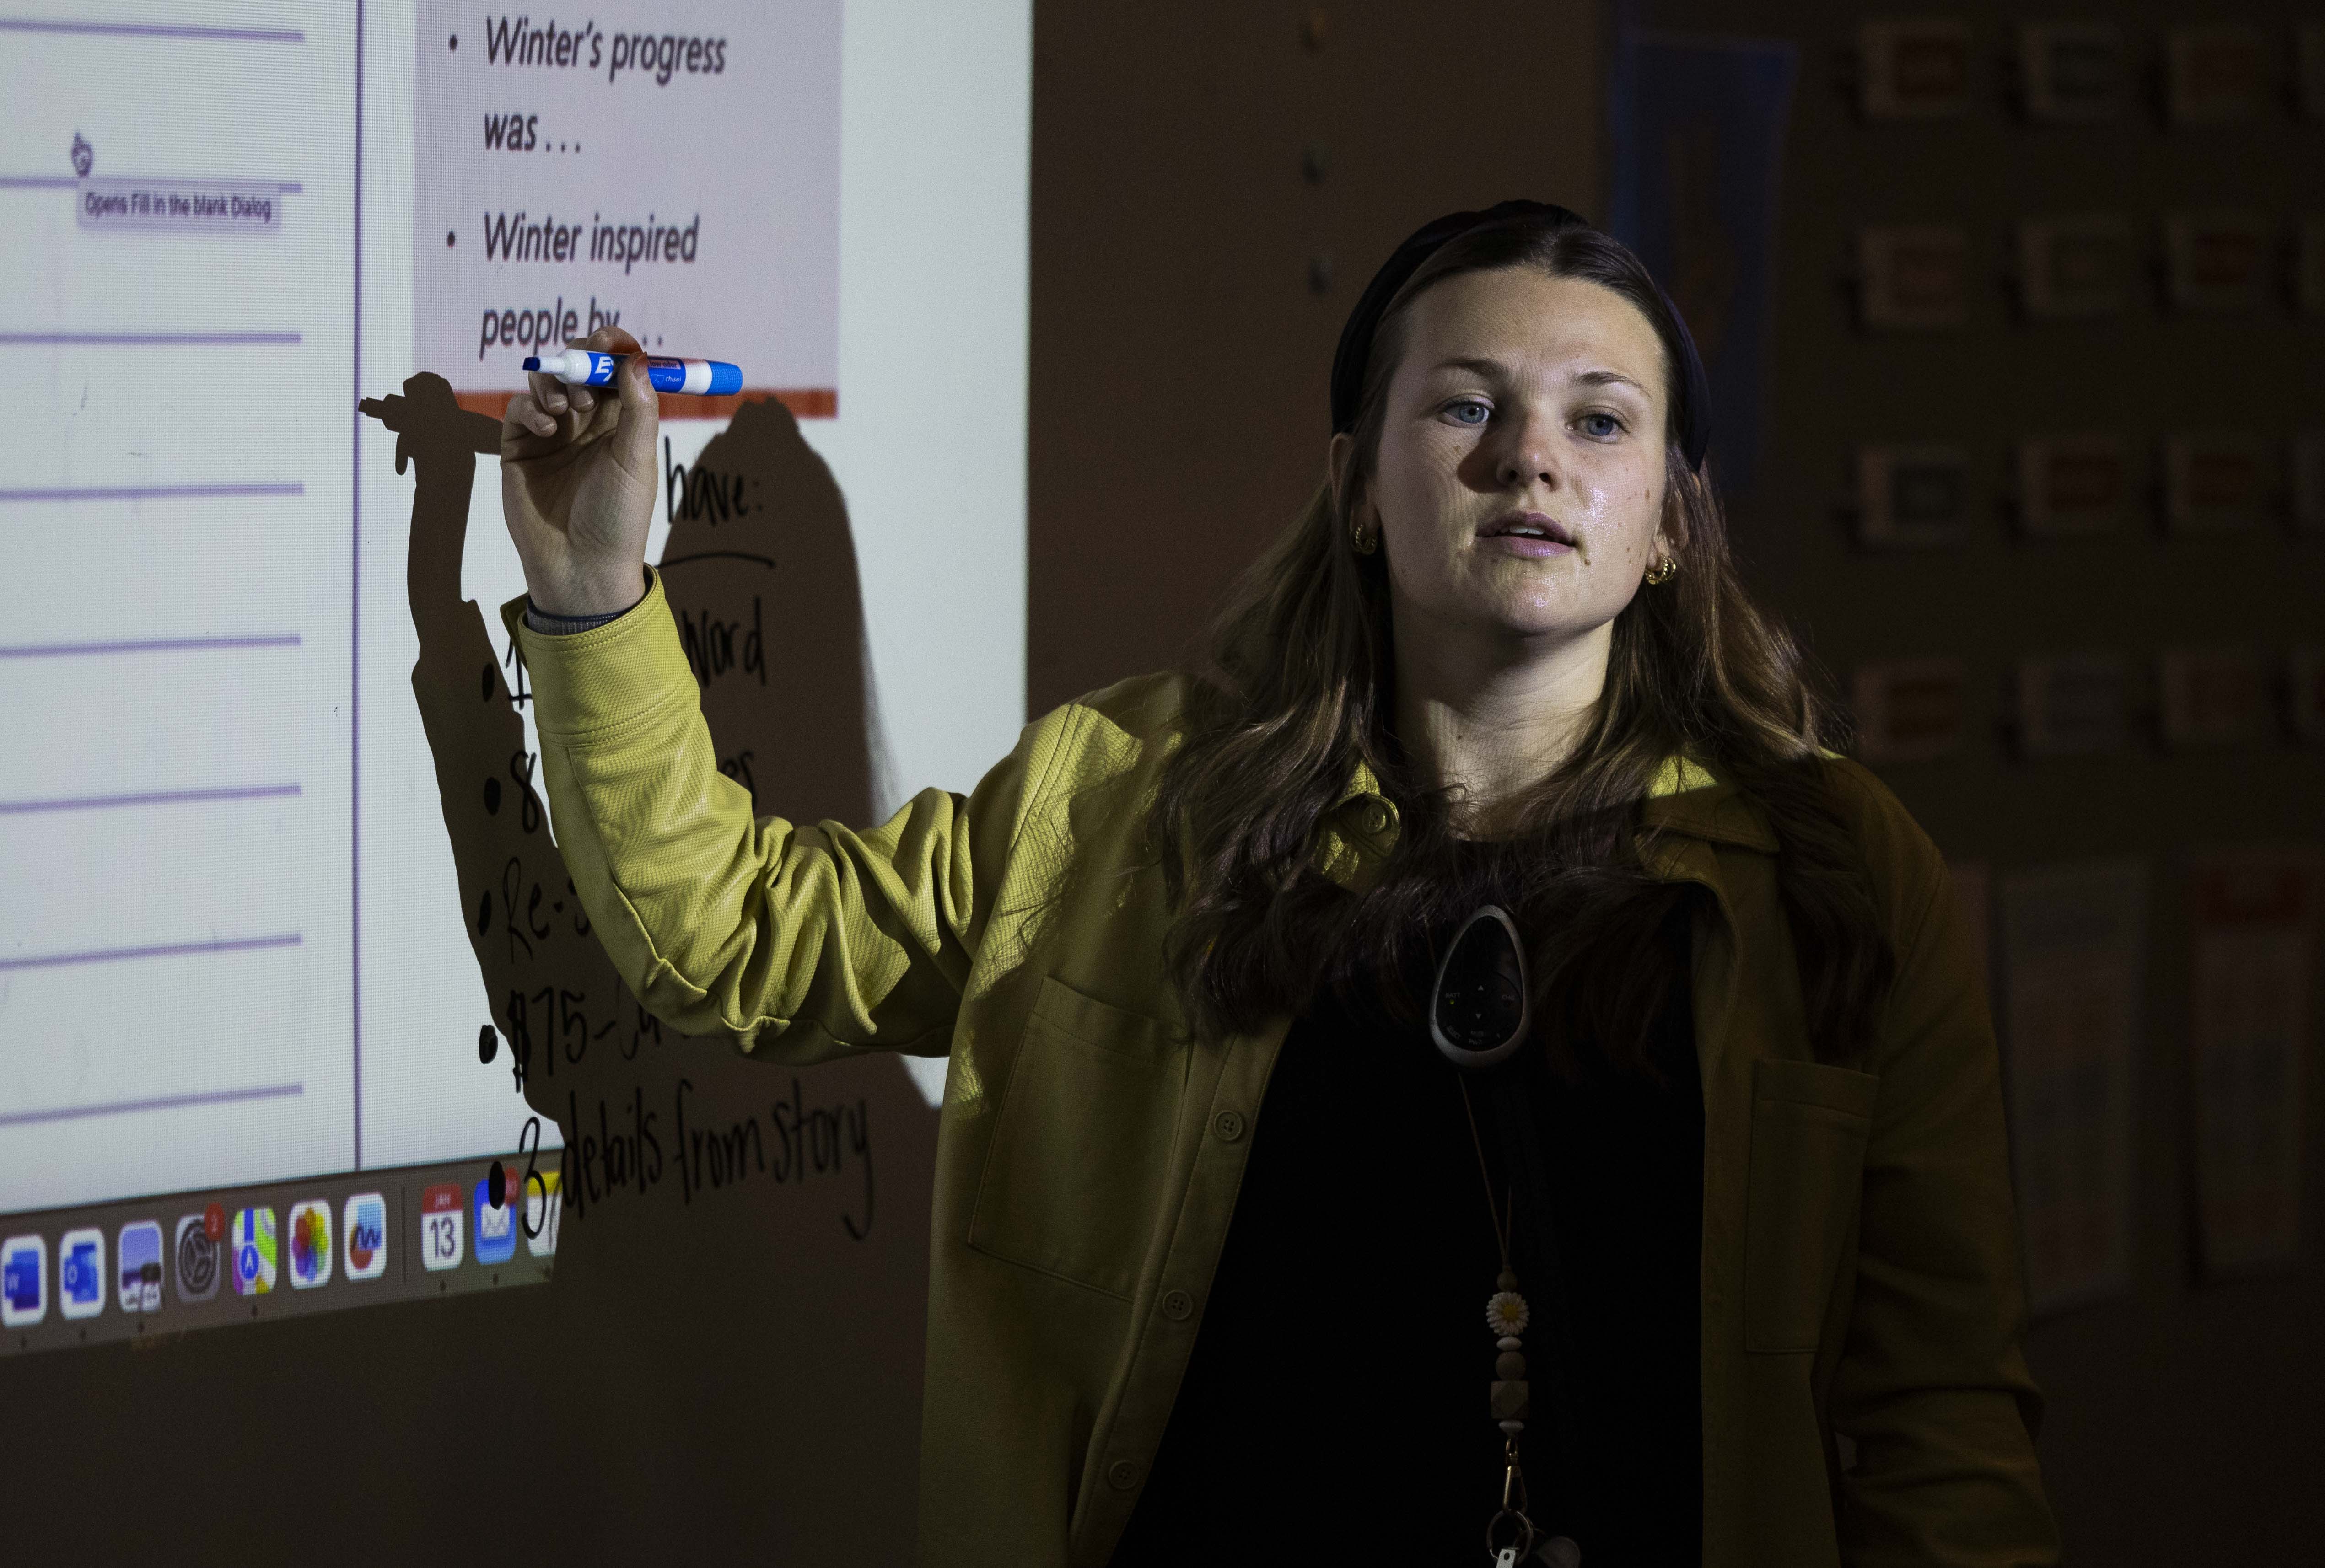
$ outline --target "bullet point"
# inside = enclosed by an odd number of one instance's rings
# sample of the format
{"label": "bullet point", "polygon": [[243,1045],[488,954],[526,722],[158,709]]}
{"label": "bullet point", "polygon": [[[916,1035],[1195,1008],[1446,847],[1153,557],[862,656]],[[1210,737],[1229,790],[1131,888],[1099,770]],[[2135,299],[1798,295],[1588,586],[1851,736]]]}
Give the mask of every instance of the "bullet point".
{"label": "bullet point", "polygon": [[451,231],[448,231],[447,237],[447,243],[448,248],[452,247],[455,244],[456,237],[455,233]]}
{"label": "bullet point", "polygon": [[449,47],[452,51],[457,51],[458,46],[458,39],[457,35],[450,35],[449,39]]}

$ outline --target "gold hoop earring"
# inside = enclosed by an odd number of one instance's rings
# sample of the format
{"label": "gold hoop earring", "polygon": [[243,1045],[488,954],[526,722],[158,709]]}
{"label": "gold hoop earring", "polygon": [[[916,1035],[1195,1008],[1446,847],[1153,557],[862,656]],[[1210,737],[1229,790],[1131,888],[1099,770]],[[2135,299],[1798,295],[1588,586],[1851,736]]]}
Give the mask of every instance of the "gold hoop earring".
{"label": "gold hoop earring", "polygon": [[1368,556],[1374,553],[1377,548],[1377,539],[1365,530],[1360,520],[1352,517],[1349,526],[1352,544],[1355,553],[1360,556]]}
{"label": "gold hoop earring", "polygon": [[1669,555],[1664,555],[1644,575],[1644,582],[1650,586],[1660,586],[1671,580],[1679,572],[1679,566],[1675,558]]}

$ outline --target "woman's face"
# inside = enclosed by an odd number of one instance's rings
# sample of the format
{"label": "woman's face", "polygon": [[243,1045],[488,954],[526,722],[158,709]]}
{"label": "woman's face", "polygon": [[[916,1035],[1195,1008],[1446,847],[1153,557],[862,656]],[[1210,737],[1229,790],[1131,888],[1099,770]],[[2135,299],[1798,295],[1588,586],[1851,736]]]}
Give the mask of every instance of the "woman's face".
{"label": "woman's face", "polygon": [[1398,638],[1452,634],[1528,642],[1563,642],[1608,626],[1670,544],[1661,530],[1665,475],[1666,382],[1661,342],[1645,317],[1623,297],[1598,284],[1522,267],[1457,275],[1425,291],[1405,316],[1403,355],[1391,379],[1374,475],[1357,516],[1385,552]]}

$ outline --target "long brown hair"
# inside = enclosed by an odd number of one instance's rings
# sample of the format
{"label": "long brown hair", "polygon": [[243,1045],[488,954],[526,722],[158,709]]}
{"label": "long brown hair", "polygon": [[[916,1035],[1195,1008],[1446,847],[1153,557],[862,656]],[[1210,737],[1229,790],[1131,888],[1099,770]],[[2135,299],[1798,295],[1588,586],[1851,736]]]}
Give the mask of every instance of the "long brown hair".
{"label": "long brown hair", "polygon": [[[1459,273],[1523,266],[1598,284],[1631,301],[1660,335],[1671,386],[1680,328],[1649,274],[1630,250],[1600,231],[1519,217],[1473,230],[1448,243],[1416,272],[1383,314],[1338,497],[1328,477],[1290,530],[1238,580],[1193,669],[1181,742],[1164,769],[1149,823],[1176,914],[1166,960],[1188,1019],[1217,1035],[1308,1008],[1329,985],[1351,1000],[1379,984],[1398,1014],[1416,1011],[1410,982],[1419,934],[1440,935],[1473,905],[1478,853],[1455,833],[1455,799],[1420,777],[1394,735],[1394,637],[1385,555],[1353,551],[1348,529],[1372,474],[1411,303],[1431,285]],[[1798,950],[1811,1033],[1820,1058],[1841,1059],[1861,1047],[1892,969],[1864,869],[1819,758],[1837,722],[1793,640],[1746,595],[1735,567],[1716,490],[1680,456],[1677,397],[1671,398],[1663,527],[1680,571],[1668,584],[1641,589],[1614,621],[1605,688],[1577,745],[1515,802],[1496,853],[1497,886],[1527,908],[1536,1003],[1554,1059],[1570,1073],[1590,1057],[1652,1073],[1649,1032],[1680,963],[1695,889],[1655,879],[1643,860],[1639,806],[1669,758],[1691,758],[1758,800],[1779,843],[1778,885]],[[1399,808],[1400,834],[1377,876],[1346,888],[1319,870],[1320,836],[1362,762]]]}

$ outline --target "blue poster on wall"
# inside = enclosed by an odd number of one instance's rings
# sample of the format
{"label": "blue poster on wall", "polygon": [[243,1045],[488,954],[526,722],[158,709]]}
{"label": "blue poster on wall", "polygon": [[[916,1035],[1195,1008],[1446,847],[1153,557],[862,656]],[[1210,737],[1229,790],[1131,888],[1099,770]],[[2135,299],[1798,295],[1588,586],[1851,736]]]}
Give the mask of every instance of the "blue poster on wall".
{"label": "blue poster on wall", "polygon": [[1713,390],[1712,469],[1727,492],[1748,490],[1757,464],[1772,342],[1780,174],[1798,51],[1788,42],[1629,32],[1618,50],[1610,102],[1615,159],[1609,229],[1635,250],[1677,303],[1704,357]]}

